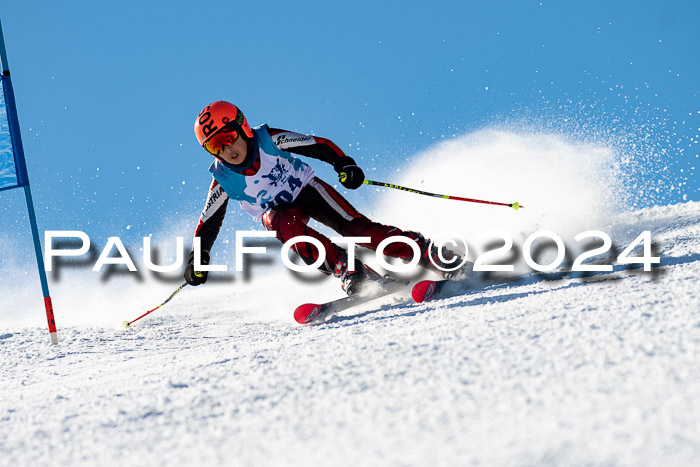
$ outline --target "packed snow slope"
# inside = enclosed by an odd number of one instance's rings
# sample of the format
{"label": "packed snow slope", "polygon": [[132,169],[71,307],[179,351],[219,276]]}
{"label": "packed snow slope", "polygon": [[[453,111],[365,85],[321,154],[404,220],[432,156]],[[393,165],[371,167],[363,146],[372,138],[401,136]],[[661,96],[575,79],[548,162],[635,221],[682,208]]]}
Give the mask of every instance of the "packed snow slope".
{"label": "packed snow slope", "polygon": [[[464,217],[448,201],[433,201],[434,222],[413,216],[418,228],[439,231],[438,219],[451,215],[457,231],[474,240],[479,230],[501,229],[512,234],[517,244],[532,231],[549,228],[565,238],[595,227],[608,233],[620,251],[644,230],[650,230],[661,263],[650,272],[616,265],[613,273],[522,275],[515,281],[483,282],[468,292],[421,305],[390,299],[346,312],[319,326],[299,326],[291,320],[295,304],[339,297],[334,280],[300,282],[271,266],[255,266],[251,282],[238,277],[183,290],[173,301],[125,331],[116,324],[134,318],[166,297],[178,284],[145,280],[139,288],[124,278],[103,283],[65,279],[54,286],[61,345],[51,347],[42,321],[35,318],[32,325],[10,320],[0,330],[0,465],[469,465],[694,465],[700,454],[700,202],[625,211],[610,208],[609,198],[623,183],[610,179],[616,158],[605,148],[576,147],[555,138],[536,139],[501,133],[483,143],[468,138],[461,147],[437,149],[466,159],[487,148],[494,159],[471,165],[476,174],[492,164],[528,171],[516,165],[523,156],[545,173],[532,186],[513,176],[514,189],[499,200],[526,204],[524,211],[471,206]],[[493,182],[474,175],[468,184],[446,180],[444,188],[469,197]],[[411,214],[402,202],[392,201],[393,212],[372,212],[375,217]],[[546,159],[555,153],[569,155],[572,160]],[[401,182],[421,182],[409,172]]]}

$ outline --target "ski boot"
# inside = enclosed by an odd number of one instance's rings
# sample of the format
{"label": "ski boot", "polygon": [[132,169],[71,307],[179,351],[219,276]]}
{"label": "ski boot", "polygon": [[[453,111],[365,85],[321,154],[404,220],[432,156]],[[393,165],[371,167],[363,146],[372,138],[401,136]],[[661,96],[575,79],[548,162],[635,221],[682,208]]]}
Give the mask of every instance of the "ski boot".
{"label": "ski boot", "polygon": [[355,259],[355,270],[351,272],[348,268],[347,259],[347,254],[342,260],[337,263],[334,272],[334,276],[339,277],[341,281],[341,286],[348,296],[364,293],[374,285],[383,287],[394,281],[389,275],[383,276],[359,261]]}

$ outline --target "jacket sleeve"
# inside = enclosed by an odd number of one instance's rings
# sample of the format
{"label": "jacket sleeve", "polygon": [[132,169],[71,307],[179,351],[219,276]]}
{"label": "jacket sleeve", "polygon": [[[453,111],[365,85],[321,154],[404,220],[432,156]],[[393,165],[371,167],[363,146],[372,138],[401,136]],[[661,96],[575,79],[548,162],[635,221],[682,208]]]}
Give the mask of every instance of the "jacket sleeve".
{"label": "jacket sleeve", "polygon": [[194,237],[201,237],[201,250],[209,252],[213,246],[222,225],[224,219],[229,198],[219,183],[214,178],[209,190],[205,206],[201,213],[197,227],[194,233]]}
{"label": "jacket sleeve", "polygon": [[273,141],[279,149],[297,154],[321,160],[334,166],[340,159],[345,157],[349,158],[338,146],[328,139],[316,136],[302,134],[290,131],[280,129],[270,128],[268,131]]}

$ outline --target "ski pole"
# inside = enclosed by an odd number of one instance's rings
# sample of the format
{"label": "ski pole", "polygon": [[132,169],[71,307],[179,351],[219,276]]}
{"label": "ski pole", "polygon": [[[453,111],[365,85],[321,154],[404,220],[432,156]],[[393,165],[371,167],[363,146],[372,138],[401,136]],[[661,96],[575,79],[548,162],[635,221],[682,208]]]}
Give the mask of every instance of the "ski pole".
{"label": "ski pole", "polygon": [[[524,207],[517,202],[513,203],[504,203],[468,198],[446,195],[432,193],[383,182],[368,180],[364,180],[363,184],[379,186],[390,188],[433,197],[447,199],[477,203],[510,207],[517,211],[519,209]],[[342,180],[343,173],[341,174],[341,182]]]}
{"label": "ski pole", "polygon": [[142,318],[158,309],[167,303],[181,290],[188,284],[184,283],[178,287],[164,302],[135,319],[131,321],[124,321],[122,326],[126,329],[129,328],[135,322]]}

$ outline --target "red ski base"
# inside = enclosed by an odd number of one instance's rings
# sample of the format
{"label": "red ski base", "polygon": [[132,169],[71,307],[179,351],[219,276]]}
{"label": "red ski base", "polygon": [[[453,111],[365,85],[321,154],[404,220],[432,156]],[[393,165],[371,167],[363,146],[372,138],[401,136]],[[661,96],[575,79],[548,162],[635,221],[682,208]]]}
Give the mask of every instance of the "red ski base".
{"label": "red ski base", "polygon": [[316,304],[312,304],[310,303],[299,306],[294,313],[294,317],[297,322],[301,324],[309,324],[320,312],[323,306]]}
{"label": "red ski base", "polygon": [[420,282],[413,286],[411,294],[413,299],[416,303],[421,303],[432,299],[437,289],[437,285],[436,281],[430,280],[425,280]]}

